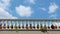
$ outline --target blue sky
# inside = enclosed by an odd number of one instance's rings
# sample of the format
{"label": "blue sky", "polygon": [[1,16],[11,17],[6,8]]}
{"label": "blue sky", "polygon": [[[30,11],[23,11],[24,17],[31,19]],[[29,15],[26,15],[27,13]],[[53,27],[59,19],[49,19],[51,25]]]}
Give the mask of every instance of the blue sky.
{"label": "blue sky", "polygon": [[0,19],[13,19],[26,18],[47,18],[50,19],[48,18],[55,19],[60,19],[60,0],[0,0]]}
{"label": "blue sky", "polygon": [[0,19],[10,19],[23,18],[50,18],[59,19],[60,17],[60,3],[59,2],[60,0],[0,0]]}

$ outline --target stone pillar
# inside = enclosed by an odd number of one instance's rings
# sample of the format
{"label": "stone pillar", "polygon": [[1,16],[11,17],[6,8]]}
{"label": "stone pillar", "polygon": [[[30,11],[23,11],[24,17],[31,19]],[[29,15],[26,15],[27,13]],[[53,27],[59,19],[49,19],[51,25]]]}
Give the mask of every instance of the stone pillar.
{"label": "stone pillar", "polygon": [[26,21],[22,22],[24,23],[24,29],[26,29]]}
{"label": "stone pillar", "polygon": [[34,22],[32,20],[32,29],[35,29],[33,28],[34,24],[33,25]]}
{"label": "stone pillar", "polygon": [[59,29],[59,22],[57,22],[57,29]]}
{"label": "stone pillar", "polygon": [[39,30],[40,28],[40,20],[39,22]]}
{"label": "stone pillar", "polygon": [[13,29],[15,29],[15,22],[14,20]]}
{"label": "stone pillar", "polygon": [[30,21],[28,21],[28,29],[30,29]]}
{"label": "stone pillar", "polygon": [[20,26],[22,30],[22,21],[20,21]]}
{"label": "stone pillar", "polygon": [[37,29],[37,21],[35,21],[35,29]]}
{"label": "stone pillar", "polygon": [[4,29],[4,20],[2,20],[2,29]]}
{"label": "stone pillar", "polygon": [[44,21],[42,21],[42,26],[44,29]]}
{"label": "stone pillar", "polygon": [[53,29],[51,27],[52,23],[50,20],[50,29]]}
{"label": "stone pillar", "polygon": [[16,21],[17,25],[17,29],[19,29],[19,26],[18,21]]}
{"label": "stone pillar", "polygon": [[46,21],[46,26],[48,30],[48,21]]}
{"label": "stone pillar", "polygon": [[10,25],[9,29],[13,29],[11,28],[12,26],[12,21],[10,21]]}
{"label": "stone pillar", "polygon": [[9,29],[7,28],[8,26],[8,21],[6,19],[6,29]]}

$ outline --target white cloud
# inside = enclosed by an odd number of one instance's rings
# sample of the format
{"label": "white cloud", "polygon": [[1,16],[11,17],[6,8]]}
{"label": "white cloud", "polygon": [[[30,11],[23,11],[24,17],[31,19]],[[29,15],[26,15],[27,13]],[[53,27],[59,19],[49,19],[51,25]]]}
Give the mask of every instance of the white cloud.
{"label": "white cloud", "polygon": [[30,7],[26,7],[22,5],[21,5],[17,7],[16,8],[16,12],[22,17],[27,17],[31,16],[32,12],[33,13]]}
{"label": "white cloud", "polygon": [[10,0],[0,0],[0,7],[5,8],[6,9],[10,4]]}
{"label": "white cloud", "polygon": [[30,4],[35,4],[35,0],[25,0],[25,2],[32,3]]}
{"label": "white cloud", "polygon": [[52,15],[50,16],[49,17],[49,18],[58,19],[57,16],[57,14],[55,13],[58,8],[58,5],[54,3],[51,3],[49,7],[49,9],[48,13]]}
{"label": "white cloud", "polygon": [[49,7],[49,13],[56,13],[54,12],[58,9],[58,5],[54,4],[56,3],[51,3]]}
{"label": "white cloud", "polygon": [[0,19],[14,19],[15,18],[16,20],[16,17],[12,16],[12,15],[2,8],[0,8]]}
{"label": "white cloud", "polygon": [[12,19],[17,18],[13,16],[9,13],[7,12],[9,11],[6,11],[10,5],[10,0],[0,0],[0,19]]}

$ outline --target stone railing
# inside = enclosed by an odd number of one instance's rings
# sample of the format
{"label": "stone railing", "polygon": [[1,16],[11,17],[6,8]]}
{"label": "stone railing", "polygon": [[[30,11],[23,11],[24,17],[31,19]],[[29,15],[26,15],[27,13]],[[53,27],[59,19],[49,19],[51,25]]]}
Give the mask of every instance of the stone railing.
{"label": "stone railing", "polygon": [[28,30],[34,31],[35,30],[40,31],[41,29],[45,29],[49,31],[55,31],[53,30],[60,31],[60,26],[59,22],[60,24],[60,19],[0,19],[0,32],[1,30],[5,31],[3,30],[11,31],[9,30],[14,31],[15,29],[20,30],[24,31],[23,30],[25,31]]}

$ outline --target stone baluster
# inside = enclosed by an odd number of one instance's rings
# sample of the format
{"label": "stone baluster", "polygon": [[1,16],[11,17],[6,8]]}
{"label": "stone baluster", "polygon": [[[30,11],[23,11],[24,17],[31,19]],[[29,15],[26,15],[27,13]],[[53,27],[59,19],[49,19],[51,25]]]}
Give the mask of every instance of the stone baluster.
{"label": "stone baluster", "polygon": [[34,21],[32,21],[32,29],[35,29],[33,27],[34,25],[34,23],[33,25]]}
{"label": "stone baluster", "polygon": [[19,26],[18,21],[16,21],[17,25],[17,29],[19,29]]}
{"label": "stone baluster", "polygon": [[12,26],[12,21],[10,21],[10,25],[9,29],[13,29],[11,28]]}
{"label": "stone baluster", "polygon": [[28,21],[28,29],[30,29],[30,21]]}
{"label": "stone baluster", "polygon": [[48,30],[48,21],[46,21],[46,26]]}
{"label": "stone baluster", "polygon": [[23,26],[24,24],[24,29],[26,29],[26,21],[22,22],[24,23]]}
{"label": "stone baluster", "polygon": [[8,29],[8,21],[6,19],[6,29]]}
{"label": "stone baluster", "polygon": [[50,20],[50,29],[52,29],[51,26],[52,24]]}
{"label": "stone baluster", "polygon": [[39,29],[39,21],[37,21],[37,29]]}
{"label": "stone baluster", "polygon": [[14,20],[13,29],[15,29],[15,22]]}
{"label": "stone baluster", "polygon": [[22,21],[20,21],[20,26],[22,30]]}
{"label": "stone baluster", "polygon": [[44,29],[44,21],[42,21],[42,26]]}
{"label": "stone baluster", "polygon": [[39,30],[40,28],[40,20],[39,22]]}
{"label": "stone baluster", "polygon": [[60,22],[56,21],[56,25],[58,30],[59,28],[59,24],[58,23]]}
{"label": "stone baluster", "polygon": [[37,29],[37,21],[35,21],[35,29]]}
{"label": "stone baluster", "polygon": [[2,29],[4,29],[4,20],[2,20]]}

